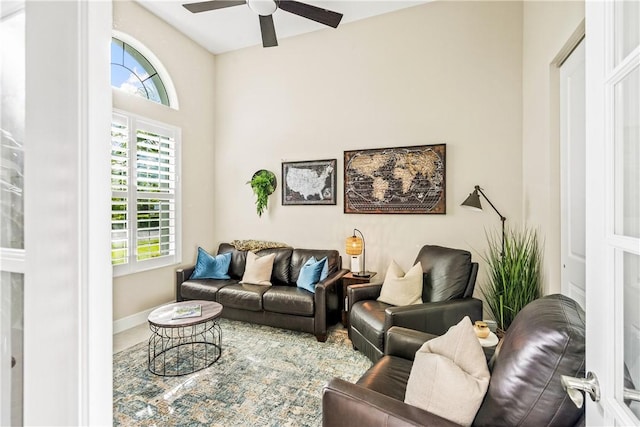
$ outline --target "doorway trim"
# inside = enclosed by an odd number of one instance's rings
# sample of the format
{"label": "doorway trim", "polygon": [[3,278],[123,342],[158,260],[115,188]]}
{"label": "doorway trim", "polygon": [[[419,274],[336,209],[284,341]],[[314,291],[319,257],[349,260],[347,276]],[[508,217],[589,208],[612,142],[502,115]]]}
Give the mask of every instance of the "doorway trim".
{"label": "doorway trim", "polygon": [[26,62],[25,225],[24,398],[24,425],[108,425],[112,423],[112,283],[110,259],[110,141],[111,95],[109,77],[109,41],[111,37],[112,3],[107,1],[93,2],[74,0],[61,2],[26,2]]}
{"label": "doorway trim", "polygon": [[[549,65],[549,153],[550,189],[549,187],[550,200],[556,202],[549,205],[550,228],[546,238],[545,251],[545,259],[549,269],[549,277],[561,278],[561,211],[560,207],[561,195],[560,190],[561,176],[560,172],[561,162],[560,93],[560,66],[585,37],[586,22],[584,18],[569,37]],[[549,283],[544,286],[548,291]]]}

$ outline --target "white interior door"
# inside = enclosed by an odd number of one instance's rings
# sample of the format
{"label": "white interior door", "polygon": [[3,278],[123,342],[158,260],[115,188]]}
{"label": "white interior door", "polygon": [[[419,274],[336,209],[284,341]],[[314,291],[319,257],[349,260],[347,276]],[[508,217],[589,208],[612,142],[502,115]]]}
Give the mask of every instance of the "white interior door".
{"label": "white interior door", "polygon": [[[586,2],[586,24],[587,140],[586,248],[587,369],[597,375],[600,385],[601,399],[595,403],[587,399],[587,425],[640,425],[640,303],[640,2],[634,1]],[[624,380],[627,369],[634,384]]]}
{"label": "white interior door", "polygon": [[585,44],[584,39],[560,67],[561,138],[561,270],[562,293],[577,301],[584,309],[585,305],[585,155]]}

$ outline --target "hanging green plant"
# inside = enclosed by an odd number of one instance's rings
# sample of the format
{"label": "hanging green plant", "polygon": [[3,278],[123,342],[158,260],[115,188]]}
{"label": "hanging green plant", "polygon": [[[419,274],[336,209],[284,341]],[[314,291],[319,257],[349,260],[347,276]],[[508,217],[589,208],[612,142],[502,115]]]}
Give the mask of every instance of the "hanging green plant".
{"label": "hanging green plant", "polygon": [[265,170],[258,170],[253,176],[251,180],[246,183],[250,184],[256,197],[256,207],[257,213],[260,217],[266,208],[267,210],[268,200],[268,196],[274,192],[276,188],[276,177],[272,172]]}

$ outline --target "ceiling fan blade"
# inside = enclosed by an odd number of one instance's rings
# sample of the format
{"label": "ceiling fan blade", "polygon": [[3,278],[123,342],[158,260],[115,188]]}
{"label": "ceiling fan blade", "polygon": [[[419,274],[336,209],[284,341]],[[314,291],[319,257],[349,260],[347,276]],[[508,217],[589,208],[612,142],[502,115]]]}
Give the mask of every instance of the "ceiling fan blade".
{"label": "ceiling fan blade", "polygon": [[186,9],[193,13],[197,13],[202,12],[219,9],[240,5],[246,4],[246,0],[213,0],[211,1],[207,1],[194,3],[184,4],[183,5]]}
{"label": "ceiling fan blade", "polygon": [[286,11],[306,18],[334,28],[337,28],[343,16],[342,14],[307,4],[292,0],[280,0],[278,4],[279,8]]}
{"label": "ceiling fan blade", "polygon": [[273,47],[278,45],[274,24],[272,15],[263,16],[259,15],[260,24],[263,44],[263,47]]}

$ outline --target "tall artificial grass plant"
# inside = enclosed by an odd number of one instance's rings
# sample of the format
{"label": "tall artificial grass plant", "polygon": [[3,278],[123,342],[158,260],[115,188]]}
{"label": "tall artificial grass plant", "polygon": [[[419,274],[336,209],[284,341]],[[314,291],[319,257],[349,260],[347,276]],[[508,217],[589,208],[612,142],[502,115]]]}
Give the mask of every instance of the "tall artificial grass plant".
{"label": "tall artificial grass plant", "polygon": [[489,277],[487,285],[482,288],[482,293],[497,324],[498,331],[505,332],[520,310],[530,302],[540,297],[541,293],[540,272],[542,256],[538,242],[537,231],[529,229],[525,229],[521,231],[507,230],[504,242],[504,254],[502,254],[502,235],[487,233],[489,248],[483,259],[487,263],[489,271]]}

